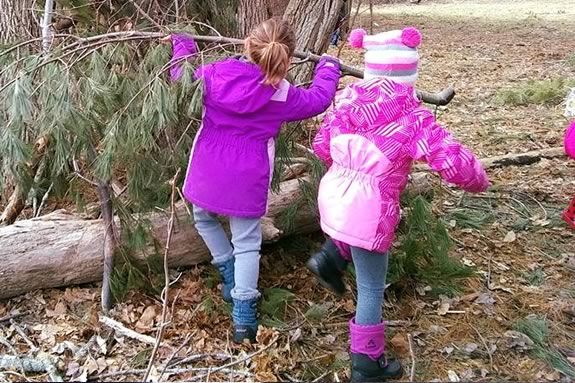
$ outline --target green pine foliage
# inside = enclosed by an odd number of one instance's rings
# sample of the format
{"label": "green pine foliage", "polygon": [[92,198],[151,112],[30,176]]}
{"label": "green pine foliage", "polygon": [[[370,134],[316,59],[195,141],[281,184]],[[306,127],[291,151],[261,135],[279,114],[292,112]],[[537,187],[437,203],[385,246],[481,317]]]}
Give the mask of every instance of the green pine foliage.
{"label": "green pine foliage", "polygon": [[544,361],[553,368],[570,378],[575,378],[575,368],[563,354],[554,346],[550,344],[549,339],[550,333],[548,320],[543,317],[535,315],[530,315],[517,321],[514,326],[514,329],[528,336],[534,342],[532,355]]}
{"label": "green pine foliage", "polygon": [[462,290],[461,281],[474,275],[474,269],[463,264],[457,259],[450,256],[451,242],[447,230],[442,221],[432,212],[431,203],[420,196],[405,199],[404,209],[407,213],[407,217],[399,229],[399,247],[390,258],[390,273],[389,282],[394,283],[422,283],[431,287],[433,292],[437,294],[452,294]]}
{"label": "green pine foliage", "polygon": [[[201,55],[197,63],[184,65],[185,74],[179,82],[172,84],[167,79],[169,48],[154,42],[135,43],[125,42],[100,46],[96,49],[70,54],[57,48],[45,57],[21,50],[17,56],[15,51],[4,54],[0,49],[0,62],[3,66],[0,77],[0,179],[23,185],[25,190],[45,190],[52,184],[55,197],[67,197],[84,206],[86,191],[95,187],[89,182],[116,182],[126,188],[121,195],[113,196],[114,213],[120,218],[122,233],[113,280],[113,291],[120,297],[132,286],[150,285],[149,272],[154,269],[153,265],[138,266],[132,259],[137,253],[151,250],[144,247],[143,231],[146,225],[135,218],[148,211],[168,205],[170,194],[169,182],[178,168],[185,169],[190,148],[201,117],[202,83],[193,79],[193,67],[216,58],[220,53],[214,51],[213,56]],[[35,146],[41,141],[46,142],[42,160],[44,164],[36,178],[29,168],[36,151]],[[1,182],[0,193],[4,193],[6,182]]]}

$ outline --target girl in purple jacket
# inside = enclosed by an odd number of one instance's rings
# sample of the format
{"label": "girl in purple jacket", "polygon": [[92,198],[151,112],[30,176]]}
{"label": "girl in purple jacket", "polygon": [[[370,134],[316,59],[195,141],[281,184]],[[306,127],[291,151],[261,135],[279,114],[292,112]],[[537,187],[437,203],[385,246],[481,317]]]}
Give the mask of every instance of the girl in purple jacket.
{"label": "girl in purple jacket", "polygon": [[[254,343],[257,332],[256,304],[260,294],[257,287],[262,233],[260,219],[265,215],[269,188],[274,167],[274,142],[284,122],[306,119],[325,111],[334,97],[340,74],[339,62],[324,56],[317,66],[313,82],[308,89],[296,88],[285,79],[295,47],[295,36],[288,22],[274,18],[264,22],[253,30],[245,42],[247,60],[229,59],[199,67],[195,76],[202,79],[204,84],[203,115],[202,123],[192,148],[183,190],[184,197],[192,204],[196,227],[209,249],[223,280],[223,299],[233,303],[234,342],[241,343],[246,339]],[[172,37],[174,55],[181,57],[193,53],[195,45],[180,35]],[[218,215],[228,217],[232,236],[231,243],[217,218]]]}

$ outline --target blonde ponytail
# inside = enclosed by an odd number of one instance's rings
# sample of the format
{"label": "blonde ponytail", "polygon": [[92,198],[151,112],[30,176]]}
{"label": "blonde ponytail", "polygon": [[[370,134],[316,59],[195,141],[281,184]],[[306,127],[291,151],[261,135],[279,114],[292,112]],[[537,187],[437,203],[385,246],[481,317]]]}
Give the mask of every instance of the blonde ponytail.
{"label": "blonde ponytail", "polygon": [[276,86],[287,76],[291,58],[295,49],[295,35],[289,24],[285,20],[278,18],[271,18],[253,29],[246,41],[246,51],[249,58],[260,67],[265,76],[264,83],[269,85]]}

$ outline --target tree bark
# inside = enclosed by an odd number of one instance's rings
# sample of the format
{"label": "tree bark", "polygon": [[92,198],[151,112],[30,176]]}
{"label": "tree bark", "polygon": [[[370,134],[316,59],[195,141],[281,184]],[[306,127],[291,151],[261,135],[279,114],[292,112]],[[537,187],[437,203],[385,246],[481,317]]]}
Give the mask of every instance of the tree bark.
{"label": "tree bark", "polygon": [[40,29],[38,23],[34,18],[33,10],[35,1],[29,0],[0,0],[0,44],[9,44],[18,41],[23,41],[38,36]]}
{"label": "tree bark", "polygon": [[258,25],[271,17],[271,14],[269,0],[240,0],[239,2],[238,19],[240,36],[243,38],[247,37],[251,30]]}
{"label": "tree bark", "polygon": [[[8,298],[39,289],[50,288],[94,282],[102,280],[105,247],[107,243],[104,220],[87,220],[64,211],[58,211],[35,219],[18,221],[14,224],[0,229],[0,299]],[[294,221],[289,226],[283,223],[283,214],[287,208],[302,200],[299,186],[302,179],[295,179],[282,183],[280,194],[270,196],[268,214],[262,221],[263,237],[266,242],[274,242],[287,235],[299,233],[310,233],[318,230],[318,222],[313,212],[302,204]],[[172,237],[168,259],[170,267],[190,266],[208,260],[210,254],[195,229],[187,207],[182,201],[176,205],[176,221]],[[162,213],[153,213],[148,216],[154,238],[163,246],[166,244],[169,216]],[[155,249],[152,243],[146,254],[153,254]]]}
{"label": "tree bark", "polygon": [[103,273],[102,282],[101,305],[103,312],[108,312],[112,307],[111,278],[114,262],[114,254],[117,244],[116,234],[110,186],[109,182],[102,182],[100,181],[97,188],[104,229],[103,250]]}
{"label": "tree bark", "polygon": [[[11,226],[0,228],[0,299],[16,296],[36,289],[51,288],[98,281],[102,279],[103,261],[102,253],[106,235],[102,228],[103,220],[86,220],[63,211],[58,211],[36,219],[20,221]],[[305,204],[301,204],[291,224],[284,222],[283,215],[287,208],[301,201],[300,183],[305,177],[282,182],[279,194],[270,195],[268,213],[263,219],[262,229],[265,242],[274,242],[287,235],[311,233],[319,230],[317,217]],[[168,260],[170,267],[190,266],[208,260],[210,255],[194,227],[185,204],[180,201],[176,206],[176,224],[172,236]],[[551,148],[538,151],[486,158],[481,161],[487,169],[513,165],[528,165],[545,158],[564,157],[563,148]],[[163,247],[167,240],[168,214],[154,213],[148,216],[154,237]],[[408,193],[422,193],[430,190],[433,186],[428,173],[420,172],[415,174],[408,188]],[[425,170],[424,166],[417,169]],[[153,254],[152,250],[146,254]]]}
{"label": "tree bark", "polygon": [[[343,4],[343,0],[291,0],[284,14],[284,18],[289,21],[296,31],[297,50],[307,51],[319,54],[326,52],[329,45],[330,37],[336,27],[340,13]],[[310,77],[310,65],[303,65],[298,67],[291,73],[296,82],[304,82]]]}

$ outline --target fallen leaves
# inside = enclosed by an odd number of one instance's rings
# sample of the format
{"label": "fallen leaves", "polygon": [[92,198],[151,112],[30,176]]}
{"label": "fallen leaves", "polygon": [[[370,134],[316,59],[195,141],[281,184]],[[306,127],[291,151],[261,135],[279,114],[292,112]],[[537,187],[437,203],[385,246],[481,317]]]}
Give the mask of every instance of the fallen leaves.
{"label": "fallen leaves", "polygon": [[398,333],[397,332],[389,341],[389,342],[395,352],[399,355],[403,357],[409,355],[409,345],[407,340],[404,334]]}
{"label": "fallen leaves", "polygon": [[152,331],[154,326],[154,322],[156,318],[159,314],[159,309],[155,306],[148,306],[144,311],[138,320],[135,325],[135,330],[142,332],[148,332]]}
{"label": "fallen leaves", "polygon": [[516,241],[517,237],[515,232],[513,231],[509,231],[506,235],[503,240],[503,242],[507,243],[511,243]]}

